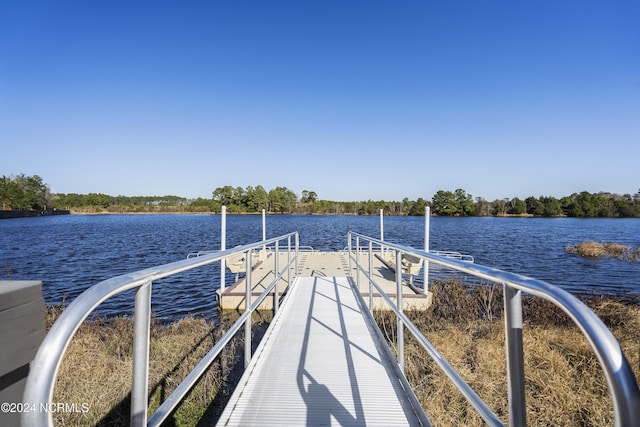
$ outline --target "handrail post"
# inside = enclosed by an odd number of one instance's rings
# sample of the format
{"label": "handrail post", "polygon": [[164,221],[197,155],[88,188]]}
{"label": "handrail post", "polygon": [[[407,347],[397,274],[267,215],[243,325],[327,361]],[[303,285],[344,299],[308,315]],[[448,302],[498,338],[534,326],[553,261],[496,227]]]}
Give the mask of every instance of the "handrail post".
{"label": "handrail post", "polygon": [[[430,245],[430,207],[426,205],[425,210],[425,219],[424,242],[424,251],[428,253]],[[429,289],[429,260],[425,258],[423,269],[423,289],[426,295]]]}
{"label": "handrail post", "polygon": [[347,246],[349,265],[349,274],[348,274],[351,278],[352,274],[352,239],[351,232],[348,232],[347,240]]}
{"label": "handrail post", "polygon": [[[251,285],[252,251],[251,249],[246,252],[246,269],[245,282],[246,286],[245,297],[245,311],[250,312],[251,308],[251,298],[252,290]],[[251,329],[252,317],[250,313],[245,322],[245,335],[244,358],[244,369],[247,368],[251,360]]]}
{"label": "handrail post", "polygon": [[369,274],[369,307],[371,312],[373,312],[373,283],[371,279],[372,277],[373,272],[372,251],[372,242],[373,241],[369,240],[368,248],[368,252]]}
{"label": "handrail post", "polygon": [[287,273],[287,287],[291,287],[291,264],[290,266],[291,258],[291,235],[287,235],[287,266],[288,264]]}
{"label": "handrail post", "polygon": [[521,290],[516,290],[504,283],[505,336],[505,341],[507,356],[508,393],[509,409],[509,425],[526,425],[525,386],[522,328],[523,324],[522,317],[522,313]]}
{"label": "handrail post", "polygon": [[130,415],[130,424],[133,426],[146,426],[147,420],[148,385],[149,355],[149,345],[151,310],[151,294],[152,282],[150,281],[137,288],[135,295],[134,318],[133,353],[133,370]]}
{"label": "handrail post", "polygon": [[[400,250],[396,250],[396,277],[397,299],[397,307],[399,312],[403,314],[402,287],[402,253]],[[398,363],[402,372],[404,373],[404,325],[400,316],[397,316],[397,353]]]}
{"label": "handrail post", "polygon": [[[221,209],[221,251],[226,251],[226,206],[222,206]],[[226,287],[226,270],[225,272],[226,264],[226,259],[222,258],[220,261],[220,292],[224,291]]]}
{"label": "handrail post", "polygon": [[[383,214],[384,216],[383,209],[381,209],[379,210],[380,222],[380,241],[384,241],[384,219]],[[385,247],[381,246],[381,256],[384,257],[384,248]]]}
{"label": "handrail post", "polygon": [[295,272],[294,277],[298,277],[298,273],[299,263],[298,265],[299,259],[299,235],[297,231],[295,233]]}
{"label": "handrail post", "polygon": [[355,255],[356,271],[356,286],[359,292],[360,288],[360,268],[359,270],[360,260],[359,262],[360,247],[359,236],[356,236],[356,251]]}
{"label": "handrail post", "polygon": [[[276,279],[280,273],[279,266],[279,241],[275,241],[275,273]],[[279,303],[278,286],[278,280],[276,280],[274,288],[274,296],[273,307],[274,317],[277,312]]]}
{"label": "handrail post", "polygon": [[[265,241],[266,241],[266,213],[265,209],[262,209],[262,240]],[[266,245],[265,246],[264,244],[263,249],[266,249]]]}

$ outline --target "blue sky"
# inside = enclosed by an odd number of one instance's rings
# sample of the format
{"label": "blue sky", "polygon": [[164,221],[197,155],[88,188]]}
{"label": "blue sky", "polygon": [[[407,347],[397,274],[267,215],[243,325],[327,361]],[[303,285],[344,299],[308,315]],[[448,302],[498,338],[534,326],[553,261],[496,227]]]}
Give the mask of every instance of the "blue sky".
{"label": "blue sky", "polygon": [[41,176],[54,192],[210,197],[215,187],[261,185],[268,189],[283,185],[299,194],[308,189],[329,200],[430,199],[436,191],[461,189],[486,199],[567,195],[578,191],[635,193],[640,186],[640,3],[636,1],[241,1],[25,1],[0,3],[0,175],[23,174]]}

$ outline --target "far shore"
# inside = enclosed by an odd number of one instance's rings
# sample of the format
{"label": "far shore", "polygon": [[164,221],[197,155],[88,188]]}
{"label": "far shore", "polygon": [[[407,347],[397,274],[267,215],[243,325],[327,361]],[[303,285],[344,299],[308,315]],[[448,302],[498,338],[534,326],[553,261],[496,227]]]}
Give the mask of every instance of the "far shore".
{"label": "far shore", "polygon": [[[178,210],[170,211],[131,211],[123,210],[111,211],[107,210],[97,211],[85,211],[72,209],[68,212],[72,215],[141,215],[168,214],[188,214],[211,215],[220,215],[220,212],[202,211],[182,211]],[[329,213],[308,213],[290,212],[280,213],[266,211],[266,215],[289,215],[312,216],[378,216],[378,213],[372,214],[360,214],[351,212]],[[503,218],[507,217],[514,218],[533,218],[537,216],[526,213],[524,214],[508,214],[497,216],[488,216]],[[227,212],[227,215],[261,215],[263,212]],[[411,216],[411,215],[391,213],[386,212],[383,216]],[[475,216],[451,216],[453,217],[464,218],[473,217]],[[548,218],[562,218],[567,216],[563,216],[547,217]],[[442,216],[432,214],[432,217]]]}

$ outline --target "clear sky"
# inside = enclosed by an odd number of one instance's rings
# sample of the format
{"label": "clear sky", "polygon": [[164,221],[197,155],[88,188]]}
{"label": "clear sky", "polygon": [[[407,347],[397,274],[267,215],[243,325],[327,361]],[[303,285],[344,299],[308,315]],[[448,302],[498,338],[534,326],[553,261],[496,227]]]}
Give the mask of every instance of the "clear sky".
{"label": "clear sky", "polygon": [[209,198],[216,187],[262,185],[268,190],[282,185],[298,193],[312,189],[324,200],[430,199],[436,191],[461,189],[486,199],[569,195],[579,191],[636,193],[640,184],[640,2],[608,0],[494,1],[365,0],[151,1],[0,1],[0,175],[39,175],[57,193],[104,193],[112,195],[172,195]]}

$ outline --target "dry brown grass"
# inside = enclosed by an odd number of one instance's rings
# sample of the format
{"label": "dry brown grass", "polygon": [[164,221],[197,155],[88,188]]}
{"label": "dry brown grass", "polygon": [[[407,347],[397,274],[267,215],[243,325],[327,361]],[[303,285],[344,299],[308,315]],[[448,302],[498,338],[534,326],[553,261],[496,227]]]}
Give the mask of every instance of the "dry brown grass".
{"label": "dry brown grass", "polygon": [[570,253],[579,255],[583,257],[594,258],[609,257],[630,262],[640,261],[640,248],[635,249],[627,245],[611,242],[603,242],[603,243],[592,241],[587,242],[583,242],[575,246],[568,246],[564,249]]}
{"label": "dry brown grass", "polygon": [[[563,312],[549,303],[536,299],[525,298],[523,339],[525,368],[527,419],[529,425],[600,426],[613,424],[613,410],[605,379],[596,357],[587,341]],[[467,288],[461,281],[434,282],[435,305],[425,311],[409,313],[410,318],[441,353],[504,422],[508,422],[506,365],[501,291],[489,286]],[[405,333],[405,363],[407,376],[424,408],[434,425],[484,425],[482,420],[417,342]],[[618,338],[637,378],[640,373],[640,308],[636,305],[619,302],[604,298],[586,301]],[[395,338],[395,317],[392,313],[379,311],[374,315],[392,344]]]}
{"label": "dry brown grass", "polygon": [[[612,407],[604,377],[587,341],[562,311],[542,300],[525,298],[524,305],[525,324],[523,334],[525,357],[527,420],[530,425],[600,426],[613,424]],[[432,282],[434,305],[426,311],[408,312],[409,317],[503,421],[508,422],[506,369],[502,312],[502,292],[500,287],[484,286],[468,288],[460,281]],[[54,402],[89,403],[89,413],[56,413],[56,426],[128,425],[132,361],[132,323],[129,319],[117,318],[87,323],[76,334],[64,359],[54,394]],[[217,327],[201,319],[187,318],[167,326],[154,325],[151,333],[150,415],[216,341],[237,314],[221,320],[223,326]],[[434,425],[484,425],[482,420],[408,332],[405,336],[405,363],[407,376]],[[215,422],[241,373],[242,343],[239,339],[219,358],[172,417],[170,425],[184,426]],[[637,377],[640,373],[640,306],[602,298],[586,300],[617,337]],[[395,316],[389,312],[375,312],[376,319],[392,344],[395,339]],[[259,336],[270,320],[270,313],[258,313],[254,319],[254,333]],[[49,324],[59,314],[59,310],[50,309]]]}
{"label": "dry brown grass", "polygon": [[[73,426],[102,425],[128,425],[132,371],[132,351],[133,322],[127,318],[113,318],[84,323],[74,337],[63,360],[54,392],[53,402],[88,404],[89,412],[65,413],[56,413],[54,419],[56,425]],[[217,326],[200,319],[188,317],[166,326],[153,324],[151,329],[149,387],[149,414],[150,416],[223,334],[224,330],[238,315],[232,313]],[[234,344],[228,347],[197,384],[170,419],[169,425],[190,426],[202,422],[211,424],[217,419],[241,372],[239,365],[242,359],[241,338],[234,338]],[[254,320],[259,325],[253,328],[259,333],[270,319],[260,318],[265,314],[257,314]],[[60,308],[49,308],[47,322],[49,327],[60,312]]]}

